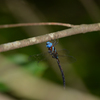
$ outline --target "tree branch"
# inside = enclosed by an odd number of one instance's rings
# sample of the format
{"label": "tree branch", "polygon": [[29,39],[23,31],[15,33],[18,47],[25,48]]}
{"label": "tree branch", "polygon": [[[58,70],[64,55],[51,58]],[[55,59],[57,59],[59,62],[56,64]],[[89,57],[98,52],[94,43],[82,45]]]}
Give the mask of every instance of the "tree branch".
{"label": "tree branch", "polygon": [[24,23],[14,24],[4,25],[0,25],[0,28],[10,28],[17,27],[30,26],[35,26],[48,25],[55,25],[69,27],[77,27],[79,25],[74,25],[66,23],[62,23],[52,22],[43,22],[41,23]]}
{"label": "tree branch", "polygon": [[13,42],[0,45],[0,52],[2,52],[15,49],[27,46],[36,44],[48,41],[55,39],[64,37],[78,34],[83,33],[89,32],[98,31],[100,30],[100,23],[96,23],[98,24],[94,24],[84,25],[86,24],[82,25],[78,25],[77,27],[69,28],[71,29],[66,29],[61,31],[50,33],[48,34],[35,37],[22,40]]}

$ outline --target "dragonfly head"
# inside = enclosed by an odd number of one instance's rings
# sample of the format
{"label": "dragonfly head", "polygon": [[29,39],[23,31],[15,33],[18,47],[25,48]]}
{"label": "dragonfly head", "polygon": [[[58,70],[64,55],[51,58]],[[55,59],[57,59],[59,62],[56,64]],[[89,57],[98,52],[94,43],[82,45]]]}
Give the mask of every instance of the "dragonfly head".
{"label": "dragonfly head", "polygon": [[46,45],[47,48],[49,48],[53,45],[52,44],[51,42],[47,42]]}

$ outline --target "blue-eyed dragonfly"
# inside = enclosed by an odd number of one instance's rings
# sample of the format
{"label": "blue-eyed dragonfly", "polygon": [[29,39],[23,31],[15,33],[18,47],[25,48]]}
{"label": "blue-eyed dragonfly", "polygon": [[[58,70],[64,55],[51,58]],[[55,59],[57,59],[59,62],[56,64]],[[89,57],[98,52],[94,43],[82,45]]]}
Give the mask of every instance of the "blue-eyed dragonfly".
{"label": "blue-eyed dragonfly", "polygon": [[[52,58],[56,59],[58,65],[61,73],[62,75],[63,83],[64,89],[65,87],[65,78],[64,73],[60,64],[59,56],[62,57],[60,56],[65,57],[71,58],[72,62],[74,57],[70,56],[65,54],[66,55],[61,55],[57,52],[60,51],[61,52],[62,51],[69,52],[65,49],[56,51],[55,46],[58,42],[55,41],[51,42],[47,41],[49,42],[46,42],[46,47],[48,48],[48,52],[52,57]],[[32,57],[32,56],[37,59],[38,56],[39,60],[42,60],[43,59],[43,56],[47,55],[47,51],[46,53],[43,53],[35,55],[29,56]],[[42,56],[42,57],[39,56],[43,55]],[[42,59],[40,59],[41,57]],[[40,57],[40,58],[39,59],[39,57]]]}

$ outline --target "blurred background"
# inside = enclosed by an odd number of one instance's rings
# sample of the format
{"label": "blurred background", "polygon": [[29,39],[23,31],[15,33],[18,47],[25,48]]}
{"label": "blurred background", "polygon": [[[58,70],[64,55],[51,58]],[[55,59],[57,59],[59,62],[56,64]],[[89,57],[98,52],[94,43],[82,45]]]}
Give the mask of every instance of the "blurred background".
{"label": "blurred background", "polygon": [[[51,56],[50,59],[44,60],[37,64],[37,60],[33,60],[29,61],[28,59],[30,55],[38,54],[43,52],[47,52],[46,43],[37,44],[35,45],[4,52],[0,54],[0,100],[96,100],[100,98],[100,45],[100,32],[90,32],[92,33],[80,34],[59,39],[59,42],[56,47],[57,50],[66,49],[70,52],[69,55],[73,56],[76,60],[75,62],[71,63],[65,59],[66,64],[61,61],[62,68],[64,72],[66,81],[66,90],[63,89],[63,84],[61,74],[55,60],[51,60]],[[23,23],[44,22],[57,22],[68,23],[76,25],[98,23],[100,20],[100,0],[49,0],[51,1],[45,0],[0,0],[0,25],[11,24]],[[2,44],[19,40],[26,39],[32,37],[38,36],[66,29],[66,27],[58,26],[29,26],[27,27],[21,27],[4,29],[0,29],[0,44]]]}

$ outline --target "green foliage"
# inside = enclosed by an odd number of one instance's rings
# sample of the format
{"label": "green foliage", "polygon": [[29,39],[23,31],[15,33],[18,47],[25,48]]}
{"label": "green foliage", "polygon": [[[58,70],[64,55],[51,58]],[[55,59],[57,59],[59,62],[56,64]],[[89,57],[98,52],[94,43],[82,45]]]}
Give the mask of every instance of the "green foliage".
{"label": "green foliage", "polygon": [[9,88],[1,82],[0,83],[0,92],[8,92],[9,90]]}
{"label": "green foliage", "polygon": [[13,62],[20,65],[26,63],[28,63],[28,56],[24,54],[20,54],[16,53],[18,54],[10,55],[7,57]]}
{"label": "green foliage", "polygon": [[46,63],[42,62],[38,63],[40,62],[34,61],[29,61],[29,56],[28,56],[24,54],[16,54],[12,55],[8,55],[10,56],[8,58],[13,62],[21,66],[21,68],[22,66],[24,70],[26,70],[36,76],[37,76],[41,77],[47,68],[48,68]]}
{"label": "green foliage", "polygon": [[37,76],[41,77],[44,73],[48,67],[47,66],[46,64],[41,62],[39,63],[35,61],[35,62],[30,63],[25,66],[25,70],[26,70],[36,76]]}

